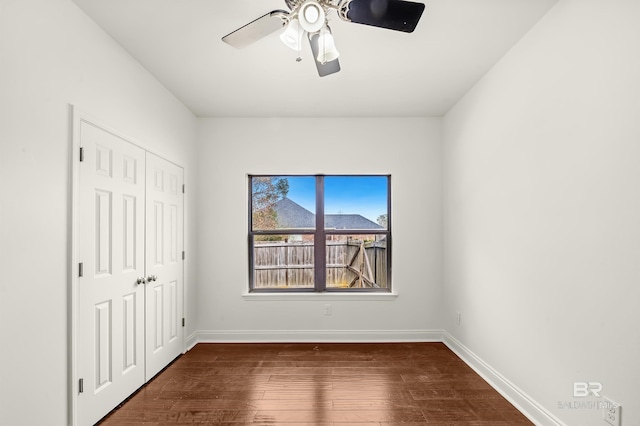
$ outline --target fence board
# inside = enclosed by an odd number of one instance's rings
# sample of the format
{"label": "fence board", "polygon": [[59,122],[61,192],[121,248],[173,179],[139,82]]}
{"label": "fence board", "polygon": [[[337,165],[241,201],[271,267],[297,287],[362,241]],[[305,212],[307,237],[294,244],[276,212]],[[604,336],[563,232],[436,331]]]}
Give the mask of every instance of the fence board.
{"label": "fence board", "polygon": [[[254,248],[254,288],[314,288],[314,268],[313,264],[314,254],[313,243],[308,241],[280,242],[256,242]],[[326,254],[326,280],[328,288],[347,288],[357,275],[349,265],[359,269],[359,265],[353,265],[353,261],[360,249],[361,241],[357,240],[348,241],[327,241]],[[364,247],[370,263],[371,273],[367,271],[366,275],[372,274],[371,279],[379,288],[387,288],[387,264],[386,243],[382,241],[364,243]]]}

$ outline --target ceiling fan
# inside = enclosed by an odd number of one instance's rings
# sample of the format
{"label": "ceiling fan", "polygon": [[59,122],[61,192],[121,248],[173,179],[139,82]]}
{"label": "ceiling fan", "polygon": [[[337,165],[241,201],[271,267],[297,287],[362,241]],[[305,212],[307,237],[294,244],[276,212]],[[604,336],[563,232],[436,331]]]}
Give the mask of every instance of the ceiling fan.
{"label": "ceiling fan", "polygon": [[[425,4],[401,0],[284,0],[290,11],[274,10],[222,37],[222,41],[237,48],[242,48],[280,29],[285,28],[280,37],[284,44],[297,51],[301,52],[303,39],[306,34],[310,44],[319,75],[323,77],[341,71],[338,59],[339,54],[336,48],[327,19],[328,14],[334,10],[343,21],[410,33],[414,31],[425,8]],[[301,60],[299,53],[297,61]]]}

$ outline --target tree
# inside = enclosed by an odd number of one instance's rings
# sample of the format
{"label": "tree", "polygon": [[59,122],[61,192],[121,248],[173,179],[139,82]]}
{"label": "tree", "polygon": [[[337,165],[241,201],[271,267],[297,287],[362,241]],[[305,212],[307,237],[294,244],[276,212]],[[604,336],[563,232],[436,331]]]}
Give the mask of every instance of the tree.
{"label": "tree", "polygon": [[276,229],[277,221],[277,215],[274,209],[275,203],[287,196],[289,189],[289,184],[287,178],[262,176],[263,177],[252,177],[252,213],[253,229],[263,230]]}
{"label": "tree", "polygon": [[377,223],[381,226],[386,229],[388,224],[388,214],[384,214],[377,217]]}

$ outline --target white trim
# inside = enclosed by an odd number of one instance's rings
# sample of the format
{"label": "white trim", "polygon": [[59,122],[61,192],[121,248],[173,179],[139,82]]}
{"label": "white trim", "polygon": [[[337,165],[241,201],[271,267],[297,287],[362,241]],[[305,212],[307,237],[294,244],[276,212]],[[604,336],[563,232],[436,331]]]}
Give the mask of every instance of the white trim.
{"label": "white trim", "polygon": [[190,336],[190,344],[205,343],[342,343],[376,343],[399,342],[442,342],[442,330],[210,330],[208,331],[198,331]]}
{"label": "white trim", "polygon": [[70,262],[69,269],[69,295],[70,301],[69,310],[70,314],[68,330],[69,334],[68,342],[70,355],[68,368],[70,379],[68,387],[69,399],[68,404],[70,425],[77,425],[78,383],[79,378],[77,369],[78,355],[77,347],[78,343],[78,309],[79,279],[78,275],[79,255],[78,249],[79,245],[79,185],[80,125],[81,115],[75,106],[71,105],[70,110],[71,117],[70,166],[71,196],[69,201],[71,214],[69,255]]}
{"label": "white trim", "polygon": [[444,330],[442,342],[457,355],[478,374],[506,399],[511,403],[524,415],[537,425],[542,426],[567,426],[560,420],[493,368],[460,342]]}
{"label": "white trim", "polygon": [[194,332],[185,339],[185,347],[186,345],[185,353],[189,351],[199,343],[197,336],[198,332]]}
{"label": "white trim", "polygon": [[294,293],[257,293],[243,293],[242,298],[247,301],[335,301],[387,301],[397,299],[399,293],[377,292],[354,292],[350,293],[342,292],[312,293],[314,292]]}

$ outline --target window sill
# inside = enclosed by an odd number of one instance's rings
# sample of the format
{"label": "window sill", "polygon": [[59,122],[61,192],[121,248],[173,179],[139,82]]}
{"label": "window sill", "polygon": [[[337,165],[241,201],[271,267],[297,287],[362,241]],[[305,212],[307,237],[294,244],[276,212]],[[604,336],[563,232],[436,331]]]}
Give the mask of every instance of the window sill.
{"label": "window sill", "polygon": [[374,293],[370,292],[366,293],[334,293],[330,292],[324,293],[247,293],[242,294],[242,299],[249,301],[388,301],[397,299],[399,293]]}

